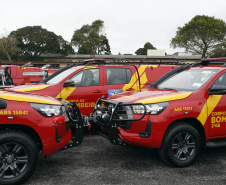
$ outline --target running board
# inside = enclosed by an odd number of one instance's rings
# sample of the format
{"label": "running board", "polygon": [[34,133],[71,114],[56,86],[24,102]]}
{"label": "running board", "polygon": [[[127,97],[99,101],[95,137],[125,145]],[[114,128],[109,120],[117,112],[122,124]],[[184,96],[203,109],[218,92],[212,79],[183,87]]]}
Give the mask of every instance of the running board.
{"label": "running board", "polygon": [[211,148],[222,147],[226,147],[226,141],[216,141],[210,140],[212,141],[207,141],[206,146],[207,147]]}

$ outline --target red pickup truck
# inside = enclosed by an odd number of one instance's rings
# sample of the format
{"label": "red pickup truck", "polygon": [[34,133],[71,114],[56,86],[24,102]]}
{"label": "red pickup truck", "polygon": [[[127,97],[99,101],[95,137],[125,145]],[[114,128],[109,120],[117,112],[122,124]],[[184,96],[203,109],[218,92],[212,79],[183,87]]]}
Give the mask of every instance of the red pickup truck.
{"label": "red pickup truck", "polygon": [[55,98],[28,93],[11,91],[9,90],[0,90],[0,170],[0,184],[5,185],[20,184],[31,176],[33,173],[37,164],[39,152],[44,156],[48,156],[64,148],[65,149],[79,145],[83,139],[83,126],[85,121],[79,111],[76,105],[65,101],[66,100],[61,101]]}
{"label": "red pickup truck", "polygon": [[114,96],[107,100],[99,99],[95,106],[93,113],[90,118],[102,134],[109,139],[111,143],[124,145],[128,144],[151,148],[157,148],[162,159],[168,163],[182,167],[191,165],[199,155],[203,148],[207,147],[213,147],[226,146],[226,58],[218,58],[214,59],[204,59],[199,63],[183,65],[179,66],[162,77],[149,86],[141,90],[124,93]]}
{"label": "red pickup truck", "polygon": [[97,100],[104,95],[106,99],[107,98],[115,94],[129,91],[134,90],[138,90],[145,87],[149,85],[163,75],[171,70],[177,66],[175,65],[164,65],[154,64],[148,65],[148,63],[142,63],[142,65],[134,64],[131,62],[118,64],[105,62],[105,59],[90,59],[92,60],[87,60],[80,64],[76,65],[70,65],[66,67],[59,70],[49,77],[45,79],[42,83],[31,85],[17,86],[10,89],[12,90],[35,93],[43,95],[48,95],[53,97],[60,98],[66,100],[70,102],[75,102],[79,108],[80,112],[84,115],[88,116],[93,110],[93,108]]}

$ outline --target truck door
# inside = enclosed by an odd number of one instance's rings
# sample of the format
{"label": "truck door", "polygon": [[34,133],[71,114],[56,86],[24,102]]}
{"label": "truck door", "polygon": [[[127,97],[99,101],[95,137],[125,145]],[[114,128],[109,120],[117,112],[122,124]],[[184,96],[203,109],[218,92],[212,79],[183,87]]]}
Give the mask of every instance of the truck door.
{"label": "truck door", "polygon": [[74,87],[67,87],[63,89],[68,92],[68,97],[61,97],[64,99],[71,102],[75,102],[79,108],[80,112],[84,115],[90,116],[88,115],[92,112],[95,104],[98,99],[99,98],[103,96],[103,78],[100,77],[103,76],[102,68],[98,67],[90,66],[91,67],[87,67],[83,70],[77,73],[68,80],[73,80],[75,84]]}
{"label": "truck door", "polygon": [[[209,123],[209,132],[211,137],[218,137],[225,136],[226,134],[226,94],[220,94],[220,93],[216,95],[210,95],[207,101],[208,113],[209,117],[208,115],[207,123]],[[215,85],[219,85],[226,88],[226,73],[224,73],[212,84]]]}
{"label": "truck door", "polygon": [[106,67],[105,70],[105,78],[104,93],[106,98],[114,95],[115,94],[128,91],[135,90],[139,89],[139,85],[138,78],[136,71],[137,70],[133,67],[115,67],[111,66],[113,67]]}

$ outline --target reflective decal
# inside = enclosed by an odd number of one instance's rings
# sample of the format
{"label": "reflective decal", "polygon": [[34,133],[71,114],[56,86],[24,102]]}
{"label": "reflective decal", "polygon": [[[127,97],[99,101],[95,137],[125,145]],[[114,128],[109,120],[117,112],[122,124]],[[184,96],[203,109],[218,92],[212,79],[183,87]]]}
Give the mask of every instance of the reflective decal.
{"label": "reflective decal", "polygon": [[55,97],[57,98],[61,98],[65,100],[69,97],[72,92],[77,88],[75,87],[67,87],[63,88],[63,90]]}
{"label": "reflective decal", "polygon": [[123,92],[123,90],[121,89],[111,89],[113,90],[108,90],[108,98],[116,94]]}
{"label": "reflective decal", "polygon": [[151,103],[155,103],[167,101],[177,100],[186,98],[192,94],[192,92],[188,92],[188,93],[177,94],[169,95],[158,96],[156,97],[144,99],[136,102],[137,103],[142,103],[146,104]]}
{"label": "reflective decal", "polygon": [[38,86],[34,87],[36,86],[32,87],[21,87],[19,88],[15,87],[15,89],[16,91],[25,92],[31,91],[42,90],[48,87],[48,85],[43,85],[45,86]]}
{"label": "reflective decal", "polygon": [[205,104],[203,107],[201,112],[197,118],[201,123],[204,126],[206,122],[207,119],[217,105],[220,100],[222,96],[223,95],[210,95]]}

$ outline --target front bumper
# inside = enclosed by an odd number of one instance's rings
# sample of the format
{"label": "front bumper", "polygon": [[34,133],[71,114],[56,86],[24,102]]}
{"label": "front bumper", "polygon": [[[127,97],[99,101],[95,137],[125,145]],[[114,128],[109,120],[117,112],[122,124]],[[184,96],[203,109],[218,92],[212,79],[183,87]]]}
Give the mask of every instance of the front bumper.
{"label": "front bumper", "polygon": [[[128,140],[130,139],[128,138],[134,138],[134,136],[137,136],[142,139],[143,138],[149,138],[151,134],[151,122],[150,120],[146,120],[146,127],[140,132],[138,134],[130,133],[129,129],[130,130],[133,124],[133,122],[137,122],[142,120],[142,123],[146,113],[146,107],[141,103],[115,102],[117,101],[109,100],[105,100],[101,97],[97,102],[94,108],[93,112],[90,116],[90,120],[93,124],[92,126],[94,127],[96,132],[101,135],[104,136],[110,140],[110,142],[114,144],[125,145],[125,143],[132,144],[134,144]],[[144,113],[139,115],[133,115],[132,108],[130,108],[134,105],[139,105],[144,107]],[[125,136],[127,135],[128,137]]]}
{"label": "front bumper", "polygon": [[[62,149],[63,150],[71,148],[79,145],[82,143],[84,134],[84,127],[86,127],[89,125],[88,118],[88,117],[81,114],[78,107],[75,103],[67,102],[69,101],[62,100],[62,103],[65,107],[65,117],[67,125],[67,129],[70,128],[71,132],[71,142]],[[57,137],[57,134],[56,135]]]}

